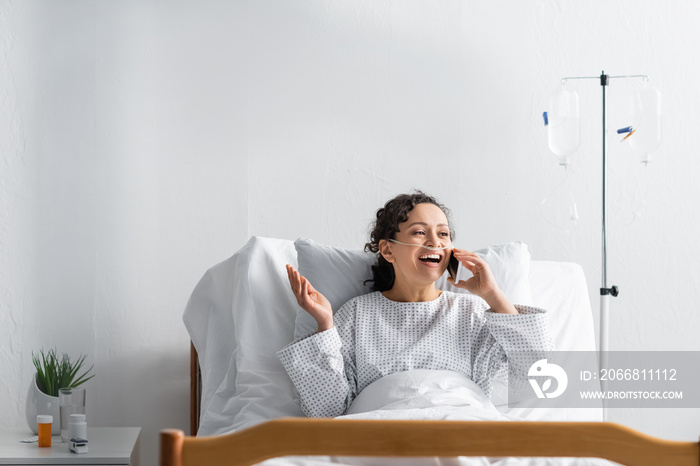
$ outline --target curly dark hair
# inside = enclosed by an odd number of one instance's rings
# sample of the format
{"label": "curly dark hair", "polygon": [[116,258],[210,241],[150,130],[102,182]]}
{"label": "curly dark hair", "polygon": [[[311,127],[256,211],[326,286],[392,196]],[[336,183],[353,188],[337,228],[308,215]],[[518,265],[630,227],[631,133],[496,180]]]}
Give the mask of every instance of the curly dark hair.
{"label": "curly dark hair", "polygon": [[448,219],[450,236],[454,241],[454,232],[452,226],[450,210],[432,197],[418,190],[408,194],[401,194],[390,200],[376,212],[376,219],[371,225],[370,241],[365,244],[364,250],[377,254],[377,263],[372,266],[373,278],[365,281],[365,283],[373,283],[371,291],[386,291],[393,287],[395,276],[393,265],[386,260],[379,252],[379,240],[395,239],[395,234],[399,232],[399,224],[408,220],[409,214],[417,204],[428,203],[435,205],[441,209]]}

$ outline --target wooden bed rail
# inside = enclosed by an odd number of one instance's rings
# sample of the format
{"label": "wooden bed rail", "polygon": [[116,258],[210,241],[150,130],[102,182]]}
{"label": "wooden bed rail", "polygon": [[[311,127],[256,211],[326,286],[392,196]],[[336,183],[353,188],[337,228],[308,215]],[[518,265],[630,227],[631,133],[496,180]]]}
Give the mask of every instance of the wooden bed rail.
{"label": "wooden bed rail", "polygon": [[201,392],[201,373],[198,360],[198,353],[193,343],[191,341],[190,350],[190,434],[193,436],[197,434],[199,426]]}
{"label": "wooden bed rail", "polygon": [[270,458],[291,455],[370,456],[433,456],[599,457],[632,466],[657,466],[661,465],[700,466],[700,443],[663,440],[648,436],[618,424],[605,422],[551,422],[429,421],[344,420],[297,418],[286,418],[266,422],[235,433],[212,437],[189,437],[179,430],[163,430],[160,434],[160,466],[214,466],[218,465],[245,466],[255,464]]}

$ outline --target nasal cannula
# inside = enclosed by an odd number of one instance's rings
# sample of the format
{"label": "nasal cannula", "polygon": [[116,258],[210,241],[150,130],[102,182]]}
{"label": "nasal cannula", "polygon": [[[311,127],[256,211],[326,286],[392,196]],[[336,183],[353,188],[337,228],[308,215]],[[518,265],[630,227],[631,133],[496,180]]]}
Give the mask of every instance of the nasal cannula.
{"label": "nasal cannula", "polygon": [[389,241],[399,244],[403,245],[421,247],[425,249],[432,250],[443,250],[452,248],[450,246],[440,247],[434,247],[417,244],[405,243],[393,239],[389,239]]}

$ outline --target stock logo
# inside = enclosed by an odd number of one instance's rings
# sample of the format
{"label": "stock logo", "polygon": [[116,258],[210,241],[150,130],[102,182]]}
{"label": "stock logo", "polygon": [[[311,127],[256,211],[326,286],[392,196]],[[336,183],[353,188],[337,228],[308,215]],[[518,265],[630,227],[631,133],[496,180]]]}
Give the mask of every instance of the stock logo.
{"label": "stock logo", "polygon": [[[541,359],[532,364],[528,372],[529,381],[538,398],[555,398],[559,396],[565,391],[568,384],[568,378],[566,372],[559,365],[552,363],[548,363],[546,359]],[[556,380],[556,386],[552,391],[552,380]],[[538,379],[547,377],[540,386]]]}

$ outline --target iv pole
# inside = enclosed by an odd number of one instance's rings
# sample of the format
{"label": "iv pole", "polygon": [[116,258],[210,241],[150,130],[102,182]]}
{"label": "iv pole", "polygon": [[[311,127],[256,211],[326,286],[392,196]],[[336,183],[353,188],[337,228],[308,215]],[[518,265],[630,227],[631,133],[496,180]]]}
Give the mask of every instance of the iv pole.
{"label": "iv pole", "polygon": [[[561,81],[564,85],[567,80],[578,79],[599,79],[602,91],[602,261],[600,297],[599,353],[599,368],[607,368],[607,353],[609,346],[608,332],[610,296],[617,297],[620,291],[617,286],[608,287],[607,268],[607,156],[607,112],[606,91],[610,79],[625,78],[643,78],[648,80],[648,75],[609,76],[602,71],[600,77],[563,77]],[[607,410],[604,408],[604,415],[607,419]]]}

